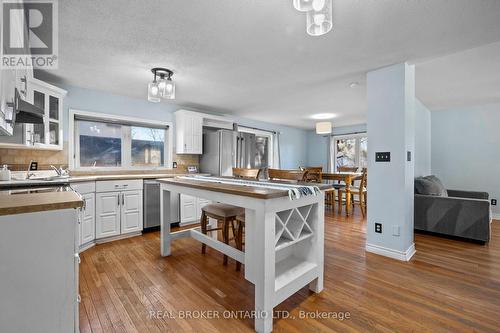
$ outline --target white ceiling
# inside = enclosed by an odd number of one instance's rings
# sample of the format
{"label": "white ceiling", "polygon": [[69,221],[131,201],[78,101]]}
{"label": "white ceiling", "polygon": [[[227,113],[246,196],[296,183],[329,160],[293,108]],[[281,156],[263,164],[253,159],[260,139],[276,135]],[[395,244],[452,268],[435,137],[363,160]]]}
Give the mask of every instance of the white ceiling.
{"label": "white ceiling", "polygon": [[[270,122],[312,129],[315,121],[307,118],[314,113],[336,113],[335,126],[362,123],[366,120],[365,75],[367,71],[406,60],[417,64],[417,96],[432,109],[500,101],[500,43],[479,47],[500,40],[500,0],[334,0],[334,30],[323,37],[310,37],[305,32],[305,16],[292,8],[292,0],[204,0],[95,1],[65,0],[59,2],[59,69],[38,74],[43,79],[145,99],[147,82],[152,79],[149,69],[158,66],[174,69],[177,88],[176,104],[208,111],[218,111]],[[356,81],[361,85],[350,89],[349,84]]]}

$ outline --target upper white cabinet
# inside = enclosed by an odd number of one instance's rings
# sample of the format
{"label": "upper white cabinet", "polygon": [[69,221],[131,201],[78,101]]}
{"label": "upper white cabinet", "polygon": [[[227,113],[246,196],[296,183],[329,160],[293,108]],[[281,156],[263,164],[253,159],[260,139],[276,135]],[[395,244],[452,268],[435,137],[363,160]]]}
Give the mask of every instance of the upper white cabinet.
{"label": "upper white cabinet", "polygon": [[25,124],[25,144],[37,148],[42,148],[59,150],[63,150],[63,124],[62,120],[63,114],[63,99],[66,94],[66,91],[36,79],[32,79],[28,81],[27,100],[44,111],[44,120],[43,124]]}
{"label": "upper white cabinet", "polygon": [[[0,137],[0,147],[13,148],[23,148],[53,150],[63,150],[63,100],[66,94],[66,91],[37,79],[33,78],[30,70],[18,70],[12,71],[8,70],[3,73],[1,82],[2,86],[1,90],[2,94],[1,104],[0,123],[1,132],[8,135]],[[17,123],[13,125],[5,121],[5,117],[11,119],[12,108],[9,109],[8,105],[14,101],[15,93],[14,93],[16,87],[20,98],[36,106],[44,111],[43,119],[43,123],[37,124],[29,124]]]}
{"label": "upper white cabinet", "polygon": [[180,110],[175,113],[176,123],[176,154],[202,154],[202,142],[203,120],[203,116],[200,114],[195,112],[184,110]]}

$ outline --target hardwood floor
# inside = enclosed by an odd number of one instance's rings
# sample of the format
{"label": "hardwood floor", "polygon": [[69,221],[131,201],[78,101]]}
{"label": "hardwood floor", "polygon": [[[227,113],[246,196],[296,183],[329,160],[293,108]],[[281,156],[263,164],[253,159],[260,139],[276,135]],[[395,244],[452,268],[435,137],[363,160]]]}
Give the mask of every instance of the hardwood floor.
{"label": "hardwood floor", "polygon": [[[492,224],[493,238],[486,246],[427,235],[415,234],[417,254],[407,263],[367,253],[364,249],[366,224],[356,208],[355,215],[347,218],[328,212],[325,225],[325,290],[319,295],[311,294],[306,287],[277,307],[277,311],[289,311],[290,318],[275,319],[274,332],[464,332],[500,332],[500,221]],[[82,253],[80,272],[80,287],[82,299],[80,307],[80,328],[82,333],[95,332],[253,332],[253,319],[244,317],[224,319],[225,311],[253,311],[253,285],[244,279],[244,272],[235,272],[235,265],[232,259],[227,267],[222,266],[222,255],[207,247],[207,255],[200,254],[200,243],[189,239],[179,239],[173,242],[172,256],[167,258],[159,257],[159,232],[97,246]],[[315,310],[330,312],[330,318],[298,319],[302,312],[315,315]],[[220,316],[220,319],[182,319],[189,311],[203,311],[191,315]],[[350,313],[350,317],[343,320],[333,317],[340,314]]]}

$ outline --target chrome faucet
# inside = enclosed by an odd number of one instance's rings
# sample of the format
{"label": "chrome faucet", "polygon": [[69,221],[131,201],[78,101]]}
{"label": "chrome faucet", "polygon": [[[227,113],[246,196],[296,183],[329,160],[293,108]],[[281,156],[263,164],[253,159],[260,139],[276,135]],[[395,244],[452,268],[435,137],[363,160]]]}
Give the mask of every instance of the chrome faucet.
{"label": "chrome faucet", "polygon": [[26,179],[30,179],[33,176],[35,176],[35,174],[29,171],[31,171],[31,166],[33,161],[31,160],[29,164],[28,169],[26,175]]}
{"label": "chrome faucet", "polygon": [[51,168],[56,171],[56,172],[58,176],[62,176],[62,170],[63,172],[62,168],[58,169],[58,168],[52,165],[50,165]]}

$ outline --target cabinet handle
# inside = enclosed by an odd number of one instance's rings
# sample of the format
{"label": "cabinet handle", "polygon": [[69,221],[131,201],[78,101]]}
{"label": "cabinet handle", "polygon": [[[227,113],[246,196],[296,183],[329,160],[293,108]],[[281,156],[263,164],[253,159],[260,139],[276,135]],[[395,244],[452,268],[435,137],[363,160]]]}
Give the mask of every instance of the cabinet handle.
{"label": "cabinet handle", "polygon": [[120,204],[120,194],[119,193],[117,198],[118,200],[118,207]]}
{"label": "cabinet handle", "polygon": [[122,205],[124,205],[124,195],[122,192]]}

